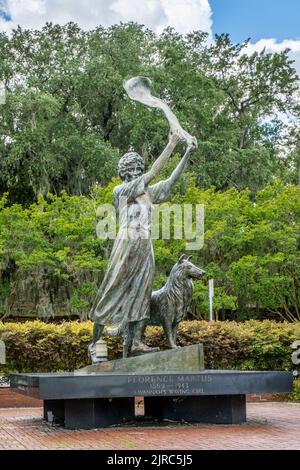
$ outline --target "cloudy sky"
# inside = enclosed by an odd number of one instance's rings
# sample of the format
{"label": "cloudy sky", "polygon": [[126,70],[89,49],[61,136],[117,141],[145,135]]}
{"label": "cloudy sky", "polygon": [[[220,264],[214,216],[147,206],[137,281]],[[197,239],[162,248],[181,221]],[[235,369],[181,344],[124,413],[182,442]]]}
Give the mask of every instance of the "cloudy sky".
{"label": "cloudy sky", "polygon": [[259,50],[265,47],[271,51],[279,51],[289,47],[297,69],[300,75],[300,0],[295,0],[0,0],[0,31],[7,31],[19,24],[24,27],[31,28],[39,28],[47,21],[63,24],[69,21],[77,22],[82,28],[89,29],[101,24],[107,26],[120,22],[135,21],[144,24],[159,33],[169,24],[181,33],[185,33],[193,30],[202,30],[207,32],[211,35],[224,32],[229,33],[234,42],[238,42],[250,37],[253,50]]}

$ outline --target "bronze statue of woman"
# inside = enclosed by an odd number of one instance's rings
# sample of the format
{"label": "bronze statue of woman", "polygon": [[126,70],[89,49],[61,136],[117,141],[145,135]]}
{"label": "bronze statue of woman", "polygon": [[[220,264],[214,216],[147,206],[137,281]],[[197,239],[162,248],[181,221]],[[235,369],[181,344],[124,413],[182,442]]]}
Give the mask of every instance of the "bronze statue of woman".
{"label": "bronze statue of woman", "polygon": [[[150,302],[155,266],[151,235],[151,213],[152,205],[161,203],[169,200],[172,186],[177,182],[185,167],[190,153],[197,145],[196,139],[181,129],[180,125],[172,126],[168,144],[162,153],[148,171],[144,174],[144,162],[141,156],[135,152],[128,152],[119,160],[118,172],[123,183],[114,189],[114,203],[119,219],[119,230],[113,246],[106,273],[97,295],[90,313],[90,318],[94,321],[93,339],[89,349],[93,361],[96,362],[95,347],[97,342],[101,336],[105,325],[120,324],[126,324],[132,338],[131,354],[149,352],[150,348],[141,341],[146,319],[150,317]],[[169,178],[153,185],[150,184],[159,174],[166,165],[176,146],[181,140],[185,140],[187,144],[187,149],[182,159]]]}

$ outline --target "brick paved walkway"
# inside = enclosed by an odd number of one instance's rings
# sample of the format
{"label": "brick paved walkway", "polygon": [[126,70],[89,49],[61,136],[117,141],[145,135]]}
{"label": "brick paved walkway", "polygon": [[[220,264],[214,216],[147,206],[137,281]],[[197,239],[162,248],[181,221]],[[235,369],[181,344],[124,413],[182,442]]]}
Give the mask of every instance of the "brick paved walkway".
{"label": "brick paved walkway", "polygon": [[43,404],[42,400],[35,399],[31,397],[17,393],[13,393],[10,388],[0,388],[0,408],[27,408],[41,407]]}
{"label": "brick paved walkway", "polygon": [[12,408],[0,409],[0,449],[66,449],[145,450],[157,450],[228,449],[300,449],[300,404],[290,403],[247,403],[248,422],[242,425],[180,425],[176,424],[160,425],[128,426],[85,431],[73,431],[51,426],[43,421],[41,408]]}

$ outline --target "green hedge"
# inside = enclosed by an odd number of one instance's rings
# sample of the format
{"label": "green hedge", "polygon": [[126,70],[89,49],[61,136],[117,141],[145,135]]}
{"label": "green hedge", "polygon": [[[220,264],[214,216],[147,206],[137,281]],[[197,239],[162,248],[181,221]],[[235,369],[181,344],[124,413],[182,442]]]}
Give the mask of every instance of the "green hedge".
{"label": "green hedge", "polygon": [[300,379],[294,381],[294,388],[293,397],[294,401],[300,402]]}
{"label": "green hedge", "polygon": [[[250,370],[291,370],[293,366],[291,360],[291,343],[300,337],[300,323],[278,323],[270,321],[258,321],[252,320],[244,323],[225,322],[186,321],[181,323],[178,334],[178,344],[185,346],[200,342],[204,344],[206,368],[212,368]],[[89,362],[87,348],[92,336],[92,322],[65,322],[61,324],[50,324],[39,321],[21,323],[0,323],[0,339],[5,340],[7,351],[7,366],[0,366],[0,375],[7,375],[13,372],[45,372],[66,370],[70,371],[84,366]],[[158,345],[164,350],[167,345],[161,328],[148,327],[146,333],[146,341],[148,345]],[[110,359],[121,357],[122,347],[120,338],[106,336]],[[300,381],[295,381],[293,399],[300,402]]]}
{"label": "green hedge", "polygon": [[[244,323],[239,323],[228,321],[220,322],[190,321],[182,322],[178,334],[178,344],[184,346],[202,342],[205,350],[205,367],[212,368],[250,370],[291,370],[293,366],[291,360],[291,343],[300,338],[300,323],[278,323],[266,320],[261,322],[252,320]],[[23,372],[54,371],[63,370],[70,371],[88,364],[87,348],[92,336],[92,322],[66,322],[59,324],[44,323],[40,321],[19,323],[0,323],[0,339],[6,342],[7,354],[7,366],[2,368],[2,373],[16,371]],[[149,327],[146,332],[146,342],[150,345],[158,345],[164,350],[167,345],[161,328]],[[106,336],[109,352],[109,358],[113,359],[121,356],[122,346],[120,338]]]}

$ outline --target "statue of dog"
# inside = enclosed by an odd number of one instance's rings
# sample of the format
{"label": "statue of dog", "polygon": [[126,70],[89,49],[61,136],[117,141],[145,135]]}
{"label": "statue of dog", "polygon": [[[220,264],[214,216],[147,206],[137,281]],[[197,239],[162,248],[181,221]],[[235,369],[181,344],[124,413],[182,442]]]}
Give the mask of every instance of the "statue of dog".
{"label": "statue of dog", "polygon": [[169,344],[170,348],[177,348],[176,341],[178,325],[186,317],[188,309],[191,303],[193,291],[193,279],[200,279],[205,272],[201,269],[195,266],[190,260],[191,257],[185,258],[185,255],[182,255],[177,263],[173,266],[166,284],[160,290],[152,292],[150,308],[150,320],[146,323],[149,325],[162,325]]}
{"label": "statue of dog", "polygon": [[[205,273],[205,271],[195,266],[190,260],[191,256],[187,258],[183,254],[178,261],[173,267],[166,283],[160,290],[152,292],[150,307],[150,318],[145,320],[141,326],[144,332],[147,325],[156,326],[163,326],[164,332],[168,341],[170,348],[177,348],[176,341],[177,331],[179,323],[185,318],[192,299],[193,287],[193,279],[200,279]],[[121,324],[118,328],[107,332],[113,335],[119,334],[123,336],[123,357],[128,357],[133,340],[131,328],[129,324]]]}

